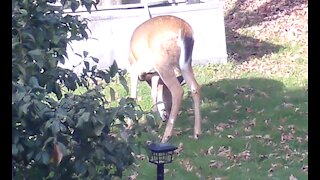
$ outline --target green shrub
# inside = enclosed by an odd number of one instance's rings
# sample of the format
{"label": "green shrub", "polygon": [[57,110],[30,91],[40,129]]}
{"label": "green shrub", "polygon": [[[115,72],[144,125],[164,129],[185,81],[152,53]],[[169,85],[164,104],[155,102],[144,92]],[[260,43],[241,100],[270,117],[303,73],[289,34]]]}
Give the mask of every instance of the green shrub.
{"label": "green shrub", "polygon": [[[136,147],[134,139],[139,133],[139,128],[134,128],[130,131],[125,128],[125,120],[130,119],[135,121],[142,117],[142,112],[132,99],[124,97],[114,98],[110,101],[105,98],[103,91],[102,79],[107,87],[113,79],[120,78],[120,82],[127,89],[123,71],[119,70],[115,63],[109,70],[103,71],[85,68],[81,78],[69,70],[58,67],[58,62],[63,63],[67,57],[66,49],[67,43],[73,40],[80,40],[88,38],[86,30],[88,30],[86,20],[80,20],[78,16],[63,15],[62,9],[52,6],[46,2],[54,3],[56,0],[12,0],[12,157],[13,179],[109,179],[115,176],[121,177],[125,168],[132,164],[134,159],[132,153]],[[83,5],[90,9],[93,1],[82,0]],[[74,0],[69,1],[74,11],[80,4]],[[88,89],[83,93],[79,94],[74,92],[79,87]]]}

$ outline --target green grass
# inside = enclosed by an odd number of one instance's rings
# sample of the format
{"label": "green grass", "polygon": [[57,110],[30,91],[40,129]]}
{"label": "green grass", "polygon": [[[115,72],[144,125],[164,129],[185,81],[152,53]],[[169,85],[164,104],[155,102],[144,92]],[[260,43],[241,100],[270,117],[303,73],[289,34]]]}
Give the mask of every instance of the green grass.
{"label": "green grass", "polygon": [[[202,126],[203,134],[199,140],[194,140],[190,138],[193,134],[194,115],[186,111],[192,107],[192,98],[186,86],[185,93],[181,108],[181,112],[175,124],[175,132],[182,132],[169,141],[174,145],[183,144],[183,149],[175,158],[172,164],[165,165],[165,179],[213,179],[217,178],[226,179],[288,179],[292,175],[298,179],[308,179],[308,172],[303,171],[303,167],[308,166],[308,102],[307,53],[301,53],[302,46],[287,43],[277,52],[257,58],[253,57],[244,63],[237,63],[231,60],[225,65],[194,66],[194,70],[198,81],[202,87],[201,91],[202,99],[201,109],[203,121]],[[137,179],[156,179],[156,166],[148,162],[148,157],[142,160],[137,159],[136,163],[139,167],[133,167],[126,170],[125,175],[128,176],[137,173]],[[138,102],[144,110],[151,111],[152,106],[149,87],[144,83],[139,83]],[[159,130],[159,134],[164,133],[164,124]],[[223,146],[229,156],[218,151],[223,151]],[[210,153],[206,153],[212,145]],[[144,140],[150,140],[147,136]],[[213,159],[217,164],[212,163]],[[248,156],[244,156],[246,151]]]}

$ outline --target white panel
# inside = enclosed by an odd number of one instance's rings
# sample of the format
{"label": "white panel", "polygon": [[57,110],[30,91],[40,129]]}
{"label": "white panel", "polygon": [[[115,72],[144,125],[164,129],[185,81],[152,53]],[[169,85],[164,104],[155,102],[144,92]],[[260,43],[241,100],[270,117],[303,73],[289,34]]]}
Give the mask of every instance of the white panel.
{"label": "white panel", "polygon": [[[99,58],[98,68],[105,68],[111,65],[115,58],[120,68],[128,68],[128,50],[131,34],[138,25],[148,19],[145,11],[142,7],[137,9],[118,9],[114,10],[110,9],[106,10],[94,11],[90,14],[87,12],[82,12],[78,13],[81,17],[90,19],[89,27],[92,33],[88,35],[93,39],[83,41],[73,42],[72,45],[74,51],[80,54],[85,50],[89,52],[89,55]],[[195,42],[193,54],[193,63],[196,64],[221,63],[227,63],[227,58],[224,21],[223,12],[223,2],[219,1],[212,1],[212,2],[188,5],[156,7],[150,8],[150,11],[153,17],[161,15],[173,15],[184,19],[193,27],[195,39]],[[70,48],[68,48],[68,55],[70,60],[63,66],[69,68],[80,62],[80,58],[74,55]]]}

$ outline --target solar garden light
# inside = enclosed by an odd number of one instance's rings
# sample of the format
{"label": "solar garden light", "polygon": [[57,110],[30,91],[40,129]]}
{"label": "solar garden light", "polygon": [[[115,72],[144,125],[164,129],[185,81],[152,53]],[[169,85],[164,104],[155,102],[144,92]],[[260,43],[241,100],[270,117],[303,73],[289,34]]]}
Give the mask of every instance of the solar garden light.
{"label": "solar garden light", "polygon": [[178,148],[174,146],[167,143],[153,143],[149,145],[149,149],[151,152],[151,154],[149,158],[149,162],[153,163],[157,165],[157,180],[164,180],[164,164],[172,163],[174,151],[175,150]]}

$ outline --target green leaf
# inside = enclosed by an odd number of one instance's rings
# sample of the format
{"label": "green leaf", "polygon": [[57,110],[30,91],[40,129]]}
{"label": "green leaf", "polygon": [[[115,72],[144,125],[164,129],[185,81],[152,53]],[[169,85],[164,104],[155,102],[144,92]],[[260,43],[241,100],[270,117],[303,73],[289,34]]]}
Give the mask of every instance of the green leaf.
{"label": "green leaf", "polygon": [[60,36],[54,35],[52,38],[52,40],[53,44],[57,45],[59,42],[61,38]]}
{"label": "green leaf", "polygon": [[113,151],[115,147],[112,143],[105,141],[104,142],[104,146],[107,148],[108,152],[113,152]]}
{"label": "green leaf", "polygon": [[16,145],[17,144],[12,144],[12,155],[15,156],[17,155],[19,151]]}
{"label": "green leaf", "polygon": [[118,67],[116,61],[114,61],[110,68],[110,76],[113,77],[115,76],[118,71]]}
{"label": "green leaf", "polygon": [[47,165],[49,162],[49,154],[47,152],[43,151],[42,154],[42,163]]}
{"label": "green leaf", "polygon": [[97,63],[99,62],[99,59],[91,56],[92,60]]}
{"label": "green leaf", "polygon": [[67,130],[66,126],[64,124],[60,123],[59,124],[60,128],[59,126],[61,132],[66,132]]}
{"label": "green leaf", "polygon": [[82,119],[84,122],[88,122],[90,117],[90,113],[88,112],[84,112],[80,118],[78,119]]}
{"label": "green leaf", "polygon": [[50,137],[44,142],[43,149],[47,146],[48,143],[54,140],[54,137]]}
{"label": "green leaf", "polygon": [[97,173],[95,166],[94,166],[90,164],[88,167],[88,170],[90,177],[95,177]]}
{"label": "green leaf", "polygon": [[35,39],[33,35],[29,33],[24,31],[23,33],[22,33],[25,38],[27,38],[27,37],[31,39],[31,41],[35,43]]}
{"label": "green leaf", "polygon": [[44,179],[53,179],[54,175],[55,175],[54,171],[51,171],[47,177]]}
{"label": "green leaf", "polygon": [[125,89],[127,94],[128,92],[129,94],[129,87],[128,87],[126,79],[122,76],[119,76],[120,83]]}
{"label": "green leaf", "polygon": [[68,152],[67,147],[62,143],[61,142],[57,142],[58,145],[60,150],[64,157],[65,156],[69,153]]}
{"label": "green leaf", "polygon": [[85,165],[82,161],[83,160],[79,160],[75,162],[75,166],[76,172],[81,173],[79,174],[84,174],[87,170],[86,166]]}
{"label": "green leaf", "polygon": [[104,130],[105,125],[98,125],[94,128],[94,132],[96,136],[100,136],[102,132],[103,128]]}
{"label": "green leaf", "polygon": [[23,9],[19,9],[19,12],[24,16],[28,14],[27,10]]}
{"label": "green leaf", "polygon": [[40,56],[42,54],[40,49],[35,49],[28,52],[28,54],[32,56]]}
{"label": "green leaf", "polygon": [[32,76],[29,80],[29,86],[30,86],[35,89],[45,89],[39,85],[38,79],[34,76]]}
{"label": "green leaf", "polygon": [[19,64],[18,65],[17,64],[18,68],[24,77],[25,76],[26,76],[27,73],[25,68],[23,68],[25,67]]}
{"label": "green leaf", "polygon": [[45,124],[44,129],[46,130],[50,127],[51,127],[54,121],[54,119],[52,119],[48,120]]}
{"label": "green leaf", "polygon": [[56,135],[60,130],[60,121],[57,120],[53,121],[53,122],[51,126],[51,130],[54,135]]}
{"label": "green leaf", "polygon": [[87,57],[89,53],[87,51],[83,51],[83,56],[86,58]]}
{"label": "green leaf", "polygon": [[85,108],[81,108],[78,113],[79,114],[83,114],[85,112]]}
{"label": "green leaf", "polygon": [[110,93],[111,101],[115,101],[115,92],[113,88],[111,86],[110,89]]}
{"label": "green leaf", "polygon": [[26,94],[23,99],[24,102],[26,103],[30,103],[31,99],[31,96],[28,94]]}
{"label": "green leaf", "polygon": [[60,99],[62,98],[62,94],[61,89],[58,83],[56,82],[55,81],[55,85],[54,88],[55,86],[54,92],[59,100]]}
{"label": "green leaf", "polygon": [[88,71],[89,69],[89,62],[85,61],[84,60],[85,67]]}
{"label": "green leaf", "polygon": [[105,153],[102,148],[98,147],[95,149],[95,154],[98,159],[103,159],[105,155]]}
{"label": "green leaf", "polygon": [[77,127],[82,127],[82,126],[84,122],[88,122],[90,117],[90,113],[88,112],[84,112],[79,118],[77,123],[76,126]]}
{"label": "green leaf", "polygon": [[34,154],[34,151],[32,151],[28,153],[27,156],[27,160],[31,160]]}
{"label": "green leaf", "polygon": [[31,103],[29,102],[30,103],[26,103],[22,105],[19,109],[21,111],[25,114],[29,113],[28,112],[28,109]]}
{"label": "green leaf", "polygon": [[73,53],[76,55],[82,58],[82,55],[78,53]]}
{"label": "green leaf", "polygon": [[18,42],[13,42],[12,45],[12,49],[13,49],[18,45],[21,43],[17,41]]}
{"label": "green leaf", "polygon": [[13,101],[18,102],[22,100],[26,94],[26,92],[19,92],[21,93],[16,93],[15,97],[14,95],[13,97]]}
{"label": "green leaf", "polygon": [[80,3],[76,1],[72,1],[70,7],[74,13],[76,10],[77,8],[78,10],[78,6],[79,8]]}
{"label": "green leaf", "polygon": [[92,2],[85,2],[84,5],[89,13],[91,13]]}
{"label": "green leaf", "polygon": [[35,157],[35,161],[40,161],[42,155],[42,151],[38,153],[37,154]]}
{"label": "green leaf", "polygon": [[93,65],[95,66],[92,66],[91,71],[95,71],[97,69],[97,65]]}
{"label": "green leaf", "polygon": [[23,152],[24,151],[24,147],[20,144],[18,144],[17,147],[19,151],[19,152]]}
{"label": "green leaf", "polygon": [[17,144],[19,140],[19,136],[15,134],[13,134],[13,139],[14,137],[13,142],[15,144]]}

